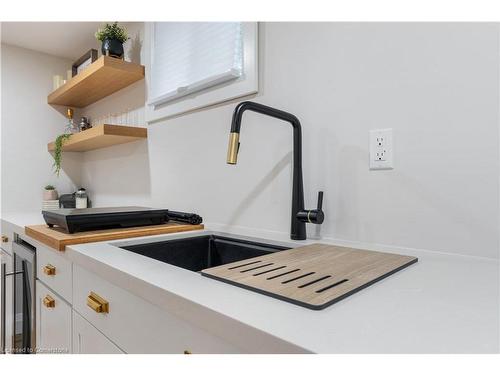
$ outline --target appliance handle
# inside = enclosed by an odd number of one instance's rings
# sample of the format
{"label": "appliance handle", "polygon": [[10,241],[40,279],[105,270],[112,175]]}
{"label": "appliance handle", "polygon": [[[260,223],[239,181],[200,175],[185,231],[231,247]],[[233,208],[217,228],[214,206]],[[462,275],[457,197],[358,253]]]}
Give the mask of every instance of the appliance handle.
{"label": "appliance handle", "polygon": [[0,354],[5,354],[5,347],[6,335],[5,331],[6,321],[5,323],[6,315],[6,264],[2,262],[1,265],[1,315],[0,319],[1,327],[0,350]]}
{"label": "appliance handle", "polygon": [[0,339],[0,354],[5,354],[6,331],[5,333],[6,323],[6,281],[8,276],[12,276],[17,273],[15,272],[6,273],[6,263],[1,262],[1,289],[0,293],[1,305],[0,323],[1,327],[1,331],[2,333]]}
{"label": "appliance handle", "polygon": [[23,348],[27,348],[31,349],[31,329],[32,325],[31,316],[31,309],[34,307],[30,305],[31,293],[29,289],[30,283],[28,278],[27,265],[27,260],[23,259],[22,262],[23,284],[23,340]]}

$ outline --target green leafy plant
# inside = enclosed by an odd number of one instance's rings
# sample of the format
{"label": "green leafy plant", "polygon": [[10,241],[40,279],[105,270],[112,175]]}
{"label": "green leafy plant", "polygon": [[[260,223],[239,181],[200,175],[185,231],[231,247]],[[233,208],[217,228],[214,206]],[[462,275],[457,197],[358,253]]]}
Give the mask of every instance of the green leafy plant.
{"label": "green leafy plant", "polygon": [[55,141],[54,158],[54,162],[53,166],[54,168],[54,172],[58,177],[60,172],[61,167],[62,155],[62,147],[64,142],[70,138],[71,134],[62,134],[57,137]]}
{"label": "green leafy plant", "polygon": [[96,39],[102,42],[106,39],[113,39],[117,40],[122,43],[129,39],[127,33],[126,29],[118,25],[117,21],[112,24],[106,23],[105,28],[99,28],[95,34]]}
{"label": "green leafy plant", "polygon": [[55,190],[55,187],[52,185],[46,185],[44,189],[47,190]]}

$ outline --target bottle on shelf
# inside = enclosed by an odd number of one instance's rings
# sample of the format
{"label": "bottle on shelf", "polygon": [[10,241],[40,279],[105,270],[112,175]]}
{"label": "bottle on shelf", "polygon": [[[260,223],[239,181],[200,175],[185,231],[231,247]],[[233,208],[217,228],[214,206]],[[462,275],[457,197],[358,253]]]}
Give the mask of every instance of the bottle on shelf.
{"label": "bottle on shelf", "polygon": [[67,108],[66,115],[68,122],[66,126],[65,132],[68,133],[78,133],[79,131],[78,127],[74,122],[73,118],[74,112],[72,108]]}
{"label": "bottle on shelf", "polygon": [[92,126],[89,121],[87,117],[83,116],[85,117],[81,117],[80,123],[79,126],[80,131],[83,131],[91,128]]}

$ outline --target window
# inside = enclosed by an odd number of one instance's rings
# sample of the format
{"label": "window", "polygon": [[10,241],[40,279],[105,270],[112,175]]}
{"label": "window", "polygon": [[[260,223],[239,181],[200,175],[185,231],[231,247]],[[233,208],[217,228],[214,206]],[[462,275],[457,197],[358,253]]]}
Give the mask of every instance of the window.
{"label": "window", "polygon": [[241,23],[192,23],[170,22],[159,22],[154,25],[153,54],[151,64],[151,73],[154,78],[151,82],[151,97],[149,104],[154,105],[163,104],[194,92],[240,77],[242,73],[243,54],[242,47]]}
{"label": "window", "polygon": [[257,23],[223,22],[157,22],[147,25],[146,44],[150,51],[148,65],[148,84],[147,121],[151,122],[188,111],[257,92],[258,88],[257,61]]}

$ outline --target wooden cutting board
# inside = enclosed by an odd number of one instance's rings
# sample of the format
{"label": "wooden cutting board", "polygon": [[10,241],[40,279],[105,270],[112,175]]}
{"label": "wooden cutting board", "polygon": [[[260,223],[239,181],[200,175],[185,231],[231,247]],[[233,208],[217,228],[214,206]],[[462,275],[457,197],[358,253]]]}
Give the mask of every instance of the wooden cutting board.
{"label": "wooden cutting board", "polygon": [[203,224],[195,225],[174,222],[170,222],[165,224],[136,227],[88,231],[70,234],[57,227],[50,228],[46,225],[25,226],[25,234],[42,243],[60,251],[64,251],[65,247],[69,245],[121,239],[134,237],[147,236],[188,231],[197,230],[205,228]]}
{"label": "wooden cutting board", "polygon": [[308,308],[318,310],[322,309],[349,296],[402,269],[418,261],[416,257],[407,256],[321,244],[313,244],[279,252],[203,270],[202,275],[248,289]]}

